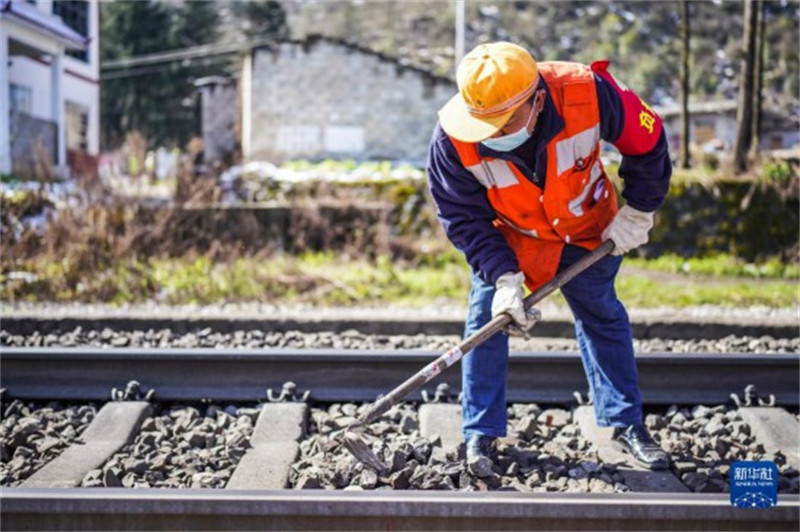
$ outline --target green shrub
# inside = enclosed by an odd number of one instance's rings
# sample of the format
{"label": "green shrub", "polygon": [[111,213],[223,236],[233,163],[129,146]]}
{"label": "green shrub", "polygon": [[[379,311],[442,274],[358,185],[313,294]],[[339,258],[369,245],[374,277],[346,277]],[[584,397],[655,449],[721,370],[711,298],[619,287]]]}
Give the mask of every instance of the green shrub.
{"label": "green shrub", "polygon": [[775,183],[781,186],[787,186],[793,177],[793,172],[788,162],[784,161],[773,160],[764,163],[761,169],[761,178],[769,182]]}
{"label": "green shrub", "polygon": [[626,258],[625,263],[626,265],[649,270],[654,270],[682,274],[701,274],[719,277],[725,276],[757,278],[788,279],[800,279],[800,264],[787,264],[774,257],[758,263],[749,263],[727,254],[719,254],[706,257],[691,257],[687,258],[672,254],[667,254],[651,259]]}

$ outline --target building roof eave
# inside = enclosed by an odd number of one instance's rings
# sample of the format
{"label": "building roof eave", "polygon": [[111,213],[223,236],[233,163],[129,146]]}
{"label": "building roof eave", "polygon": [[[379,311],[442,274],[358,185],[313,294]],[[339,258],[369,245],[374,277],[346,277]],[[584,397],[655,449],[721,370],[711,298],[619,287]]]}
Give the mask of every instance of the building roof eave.
{"label": "building roof eave", "polygon": [[339,46],[377,58],[382,61],[392,64],[401,69],[415,72],[434,82],[455,86],[455,79],[437,74],[426,68],[413,64],[404,58],[390,55],[370,48],[361,44],[342,38],[329,36],[316,33],[306,35],[303,39],[280,38],[273,41],[256,44],[250,47],[251,53],[254,51],[265,50],[275,51],[278,45],[287,44],[297,46],[308,49],[321,42]]}
{"label": "building roof eave", "polygon": [[233,79],[228,76],[213,75],[200,78],[194,81],[193,84],[196,88],[202,88],[207,86],[222,85],[229,85],[233,83]]}
{"label": "building roof eave", "polygon": [[0,17],[7,20],[22,24],[29,28],[54,38],[64,45],[67,49],[76,50],[86,50],[90,41],[65,24],[60,17],[42,12],[34,5],[29,3],[10,0],[0,0]]}

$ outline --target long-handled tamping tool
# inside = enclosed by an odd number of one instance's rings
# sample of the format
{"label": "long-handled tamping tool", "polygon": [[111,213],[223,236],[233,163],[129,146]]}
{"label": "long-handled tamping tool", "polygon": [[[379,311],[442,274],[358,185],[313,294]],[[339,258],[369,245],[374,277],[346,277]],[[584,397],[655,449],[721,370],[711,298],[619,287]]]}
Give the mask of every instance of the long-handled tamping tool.
{"label": "long-handled tamping tool", "polygon": [[[385,472],[388,468],[376,455],[364,440],[363,435],[365,427],[411,393],[460,360],[464,355],[511,323],[512,319],[506,312],[497,316],[458,345],[450,349],[377,401],[358,417],[356,421],[346,428],[343,437],[344,444],[354,457],[366,465],[379,472]],[[560,273],[552,280],[528,295],[524,300],[524,306],[526,310],[548,296],[615,249],[614,243],[609,240]]]}

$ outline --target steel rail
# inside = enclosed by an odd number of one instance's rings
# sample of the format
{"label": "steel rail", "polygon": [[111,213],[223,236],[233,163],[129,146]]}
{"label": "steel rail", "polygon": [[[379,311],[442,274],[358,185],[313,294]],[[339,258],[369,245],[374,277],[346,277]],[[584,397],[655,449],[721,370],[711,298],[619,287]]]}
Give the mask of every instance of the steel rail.
{"label": "steel rail", "polygon": [[769,509],[740,509],[732,507],[727,494],[640,494],[469,492],[411,491],[407,492],[269,491],[128,489],[121,488],[35,489],[0,489],[4,528],[11,530],[310,530],[638,530],[691,530],[712,528],[716,530],[794,530],[800,518],[800,500],[795,496],[781,495],[777,506]]}
{"label": "steel rail", "polygon": [[[278,391],[286,381],[293,381],[300,392],[310,389],[312,401],[371,401],[391,389],[439,355],[434,351],[405,350],[255,349],[111,349],[85,348],[1,348],[0,353],[0,385],[10,396],[24,399],[83,400],[106,400],[112,388],[120,388],[133,379],[139,381],[143,389],[154,389],[156,400],[184,400],[259,401],[265,399],[268,387]],[[640,383],[645,404],[703,404],[728,402],[732,393],[741,395],[747,385],[754,385],[762,398],[773,394],[779,406],[799,405],[797,376],[800,371],[800,355],[647,353],[636,356]],[[508,377],[508,400],[514,402],[562,403],[574,401],[574,392],[585,392],[587,385],[580,357],[576,352],[520,352],[511,354]],[[450,369],[430,383],[431,389],[441,382],[448,383],[455,394],[461,388],[459,370]],[[410,399],[420,399],[417,392]]]}

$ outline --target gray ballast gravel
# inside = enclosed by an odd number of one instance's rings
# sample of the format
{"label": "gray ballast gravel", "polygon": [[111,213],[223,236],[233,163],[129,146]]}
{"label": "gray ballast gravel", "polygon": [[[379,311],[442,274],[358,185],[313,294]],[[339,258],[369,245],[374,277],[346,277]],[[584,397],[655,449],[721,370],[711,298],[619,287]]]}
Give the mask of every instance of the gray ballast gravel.
{"label": "gray ballast gravel", "polygon": [[[178,334],[168,329],[139,331],[87,330],[78,327],[67,333],[41,335],[37,331],[28,336],[12,334],[0,329],[0,346],[19,347],[74,347],[78,346],[144,348],[266,348],[395,349],[419,349],[443,351],[459,343],[460,337],[452,335],[386,335],[364,334],[354,330],[345,331],[341,333],[327,332],[304,333],[299,331],[275,332],[256,330],[241,330],[225,333],[206,328],[183,334]],[[731,335],[720,339],[679,340],[658,338],[634,340],[634,348],[638,352],[764,353],[768,354],[783,353],[800,354],[800,337],[786,338],[739,336]],[[572,338],[534,338],[529,339],[511,338],[511,349],[515,351],[578,351],[577,342]]]}
{"label": "gray ballast gravel", "polygon": [[67,405],[57,402],[52,402],[45,405],[14,400],[8,404],[1,404],[2,420],[0,424],[0,486],[9,487],[17,486],[50,461],[58,456],[73,443],[79,440],[80,436],[90,424],[98,412],[94,404],[78,405]]}
{"label": "gray ballast gravel", "polygon": [[645,422],[654,438],[673,457],[672,470],[692,492],[728,492],[730,483],[730,464],[736,461],[770,461],[777,465],[779,473],[779,492],[800,493],[798,471],[790,466],[781,452],[770,452],[754,436],[750,426],[745,422],[737,409],[723,405],[713,406],[698,405],[690,409],[672,406],[663,414],[650,414],[645,417]]}
{"label": "gray ballast gravel", "polygon": [[224,409],[212,404],[202,411],[190,406],[168,407],[143,422],[140,433],[133,442],[111,457],[101,468],[89,472],[83,480],[82,487],[124,487],[223,488],[249,446],[249,440],[259,412],[258,408],[245,408],[230,406]]}
{"label": "gray ballast gravel", "polygon": [[[377,474],[356,461],[341,444],[342,433],[368,405],[335,404],[326,409],[312,409],[308,438],[300,444],[300,459],[291,467],[290,486],[297,489],[402,489],[550,491],[569,492],[629,492],[620,463],[606,463],[596,446],[581,434],[580,428],[570,411],[558,408],[542,410],[535,404],[513,404],[508,409],[509,425],[507,437],[500,439],[491,469],[484,471],[468,471],[464,460],[463,445],[455,452],[443,448],[441,438],[426,439],[419,431],[417,412],[410,404],[397,405],[368,427],[365,440],[389,469],[385,474]],[[723,406],[700,406],[684,410],[674,405],[665,412],[647,414],[646,422],[654,437],[673,456],[671,471],[689,491],[707,493],[728,492],[730,464],[738,460],[767,460],[775,462],[779,469],[779,488],[781,492],[798,493],[798,471],[787,465],[782,454],[769,452],[754,438],[736,410]]]}
{"label": "gray ballast gravel", "polygon": [[[188,320],[202,318],[249,319],[270,319],[339,320],[345,312],[350,319],[391,321],[424,320],[446,320],[463,321],[466,317],[466,292],[464,292],[464,304],[449,302],[424,307],[377,306],[320,307],[312,304],[279,304],[248,302],[205,304],[169,305],[151,300],[143,303],[129,304],[114,304],[74,302],[62,303],[55,302],[35,303],[22,301],[8,302],[3,306],[3,317],[34,317],[47,320],[66,319],[97,319],[120,318],[167,319]],[[760,306],[745,306],[735,307],[711,305],[699,305],[686,307],[629,308],[628,312],[633,322],[641,321],[649,323],[687,319],[697,322],[736,322],[748,324],[764,322],[794,324],[797,320],[797,313],[794,307],[775,308]],[[537,305],[547,319],[569,319],[569,309],[546,299]]]}
{"label": "gray ballast gravel", "polygon": [[432,489],[476,491],[497,490],[528,491],[604,492],[629,491],[615,465],[600,464],[588,441],[581,437],[568,411],[556,409],[543,412],[535,405],[513,405],[509,410],[510,435],[499,443],[492,470],[481,472],[479,477],[470,473],[465,467],[462,444],[459,450],[449,452],[442,447],[441,438],[427,439],[420,434],[416,409],[407,404],[397,405],[368,427],[366,439],[388,468],[386,473],[378,474],[357,462],[340,443],[344,429],[367,407],[350,404],[335,404],[327,409],[312,409],[309,437],[300,444],[301,454],[290,475],[291,486],[298,489]]}

